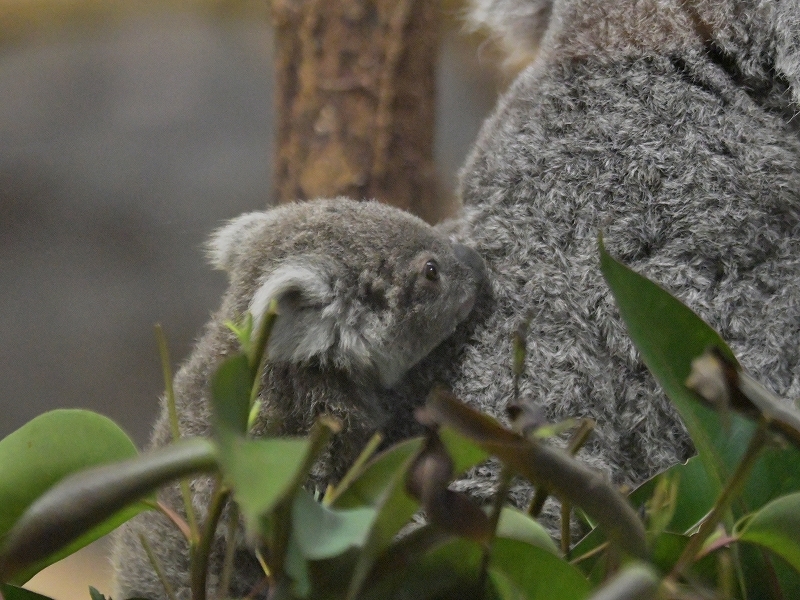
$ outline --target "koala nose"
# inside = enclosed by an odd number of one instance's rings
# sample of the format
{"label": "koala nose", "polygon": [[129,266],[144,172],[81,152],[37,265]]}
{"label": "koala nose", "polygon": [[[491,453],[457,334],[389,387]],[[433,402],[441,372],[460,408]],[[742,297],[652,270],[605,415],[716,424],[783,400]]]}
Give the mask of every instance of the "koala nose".
{"label": "koala nose", "polygon": [[473,249],[461,244],[454,244],[454,252],[457,259],[472,271],[478,282],[483,282],[487,280],[487,270],[484,262],[480,255]]}

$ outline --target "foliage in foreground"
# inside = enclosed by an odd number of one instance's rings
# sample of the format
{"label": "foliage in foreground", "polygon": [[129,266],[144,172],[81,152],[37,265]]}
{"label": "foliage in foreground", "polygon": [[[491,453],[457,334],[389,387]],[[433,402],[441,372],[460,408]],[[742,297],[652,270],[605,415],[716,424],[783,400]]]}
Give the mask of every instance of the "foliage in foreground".
{"label": "foliage in foreground", "polygon": [[[108,419],[87,411],[61,410],[44,414],[0,441],[0,583],[0,596],[10,600],[43,598],[18,587],[40,570],[101,536],[142,510],[160,510],[153,493],[163,484],[200,473],[216,474],[220,483],[214,502],[220,506],[231,495],[265,566],[264,589],[274,598],[478,598],[559,600],[653,598],[800,598],[800,417],[740,370],[725,342],[693,313],[659,287],[612,259],[601,246],[601,267],[640,354],[676,406],[697,448],[697,456],[645,483],[626,498],[591,470],[545,440],[566,427],[540,425],[535,409],[518,405],[512,415],[513,431],[472,410],[442,390],[434,392],[419,416],[429,434],[394,446],[374,457],[372,443],[341,483],[318,500],[303,487],[307,474],[337,424],[323,417],[307,438],[251,439],[248,434],[270,320],[255,334],[248,325],[238,330],[244,351],[221,365],[213,384],[217,432],[213,440],[186,439],[140,457],[128,437]],[[450,480],[491,456],[503,463],[496,502],[485,512],[448,487]],[[576,546],[557,545],[533,517],[550,493],[595,527]],[[198,523],[190,513],[186,521],[171,515],[192,542],[192,589],[195,600],[205,599],[205,564],[215,523]],[[527,478],[538,492],[527,512],[504,505],[504,493],[513,475]],[[422,507],[429,523],[403,536],[396,536]],[[579,427],[570,449],[578,449],[586,429]],[[102,595],[91,589],[91,600],[102,600]],[[518,348],[517,369],[525,356]]]}

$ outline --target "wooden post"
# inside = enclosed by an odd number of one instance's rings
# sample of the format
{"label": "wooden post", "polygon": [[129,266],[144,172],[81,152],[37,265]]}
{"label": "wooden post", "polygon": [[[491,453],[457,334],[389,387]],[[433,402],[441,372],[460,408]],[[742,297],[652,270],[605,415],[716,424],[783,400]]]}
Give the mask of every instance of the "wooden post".
{"label": "wooden post", "polygon": [[276,33],[276,111],[278,140],[275,165],[275,187],[278,202],[344,195],[357,199],[373,198],[404,208],[431,220],[442,214],[436,199],[435,169],[433,165],[435,68],[439,25],[438,3],[433,0],[273,0],[273,14]]}

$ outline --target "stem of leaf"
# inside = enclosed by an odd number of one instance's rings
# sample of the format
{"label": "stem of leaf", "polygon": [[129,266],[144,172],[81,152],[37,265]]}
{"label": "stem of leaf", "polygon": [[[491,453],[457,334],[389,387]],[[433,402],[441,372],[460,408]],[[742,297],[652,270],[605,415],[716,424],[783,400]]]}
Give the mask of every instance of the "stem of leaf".
{"label": "stem of leaf", "polygon": [[[173,441],[177,441],[181,438],[179,427],[174,391],[170,357],[166,337],[160,324],[155,324],[155,332],[161,360],[165,389],[165,394],[171,432]],[[196,541],[199,537],[199,529],[196,516],[193,508],[188,479],[181,479],[180,487],[188,523],[191,534],[190,543]]]}
{"label": "stem of leaf", "polygon": [[166,595],[169,600],[177,600],[173,589],[166,577],[163,568],[143,534],[139,534],[139,539],[151,565],[156,573],[165,590]]}
{"label": "stem of leaf", "polygon": [[277,315],[277,308],[273,300],[268,309],[262,318],[258,329],[256,342],[250,364],[252,371],[253,385],[251,389],[250,404],[250,408],[254,405],[261,386],[261,380],[260,375],[263,371],[268,358],[267,346]]}
{"label": "stem of leaf", "polygon": [[719,524],[728,508],[732,499],[739,492],[746,481],[749,473],[767,440],[768,419],[759,418],[757,427],[739,464],[715,503],[711,511],[701,524],[697,533],[691,537],[687,545],[670,573],[671,578],[678,579],[695,560],[703,545]]}
{"label": "stem of leaf", "polygon": [[227,540],[222,570],[220,578],[220,584],[217,596],[220,598],[226,598],[228,593],[233,572],[233,563],[236,546],[236,535],[239,524],[239,515],[238,506],[235,502],[231,502],[227,525],[228,529],[227,534]]}
{"label": "stem of leaf", "polygon": [[371,438],[359,455],[357,459],[334,488],[329,488],[326,492],[322,502],[327,506],[330,506],[340,494],[348,488],[356,478],[360,475],[369,459],[374,455],[383,440],[383,436],[377,431]]}
{"label": "stem of leaf", "polygon": [[569,560],[570,556],[571,528],[571,505],[566,501],[562,501],[560,513],[561,523],[560,522],[561,537],[560,544],[562,553],[566,560]]}
{"label": "stem of leaf", "polygon": [[482,557],[479,586],[479,590],[484,590],[488,575],[488,569],[491,558],[491,554],[494,541],[496,537],[496,532],[502,510],[508,494],[513,476],[512,472],[503,465],[499,475],[498,487],[494,499],[490,516],[490,537],[485,546]]}
{"label": "stem of leaf", "polygon": [[228,489],[221,485],[221,481],[217,480],[209,508],[203,532],[191,555],[190,580],[192,600],[206,600],[206,589],[208,565],[212,547],[217,527],[230,493]]}

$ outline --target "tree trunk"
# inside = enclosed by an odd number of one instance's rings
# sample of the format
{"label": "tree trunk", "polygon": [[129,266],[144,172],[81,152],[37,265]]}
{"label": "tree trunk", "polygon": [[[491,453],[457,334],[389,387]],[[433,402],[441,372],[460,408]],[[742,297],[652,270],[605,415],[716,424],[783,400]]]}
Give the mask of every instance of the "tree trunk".
{"label": "tree trunk", "polygon": [[374,198],[404,208],[432,221],[441,216],[444,209],[436,202],[436,181],[433,161],[435,68],[439,21],[438,4],[435,0],[272,0],[276,37],[276,107],[278,142],[275,166],[275,187],[278,202],[344,195],[357,199]]}

